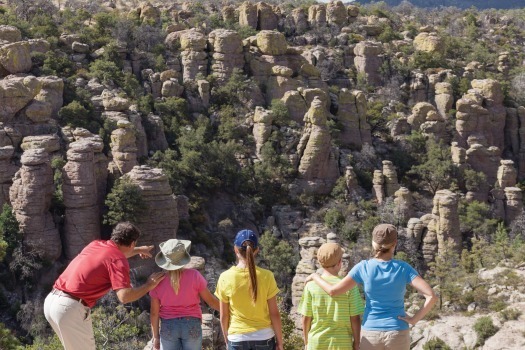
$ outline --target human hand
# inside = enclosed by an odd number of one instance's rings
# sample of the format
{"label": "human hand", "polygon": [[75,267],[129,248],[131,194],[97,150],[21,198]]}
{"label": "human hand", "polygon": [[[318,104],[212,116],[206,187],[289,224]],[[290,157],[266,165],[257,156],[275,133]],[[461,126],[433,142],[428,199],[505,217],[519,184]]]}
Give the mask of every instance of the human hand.
{"label": "human hand", "polygon": [[284,344],[278,343],[277,342],[275,349],[276,350],[284,350],[283,345]]}
{"label": "human hand", "polygon": [[398,316],[398,319],[402,320],[413,326],[414,325],[418,322],[413,316],[408,316],[408,315],[406,316]]}
{"label": "human hand", "polygon": [[156,350],[160,350],[160,338],[153,338],[152,342],[153,344],[153,349]]}
{"label": "human hand", "polygon": [[153,250],[154,246],[152,245],[148,246],[145,246],[135,247],[135,251],[142,259],[151,258],[152,256],[151,251]]}
{"label": "human hand", "polygon": [[315,273],[310,274],[308,277],[307,277],[305,281],[305,286],[308,282],[313,281],[314,281],[314,276],[318,275]]}
{"label": "human hand", "polygon": [[147,282],[146,282],[151,288],[152,289],[156,287],[165,277],[166,276],[165,272],[155,272],[149,276]]}

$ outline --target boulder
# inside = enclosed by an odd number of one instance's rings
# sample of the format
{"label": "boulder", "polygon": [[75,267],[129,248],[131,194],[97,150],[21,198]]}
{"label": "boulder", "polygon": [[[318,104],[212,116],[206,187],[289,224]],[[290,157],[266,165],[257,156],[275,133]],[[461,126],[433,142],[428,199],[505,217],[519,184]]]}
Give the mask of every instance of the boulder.
{"label": "boulder", "polygon": [[277,56],[286,54],[287,48],[287,43],[285,38],[283,34],[276,31],[264,30],[257,33],[256,38],[256,42],[259,49],[264,55],[268,55]]}
{"label": "boulder", "polygon": [[246,1],[239,6],[239,24],[242,28],[242,26],[247,26],[257,30],[258,20],[257,6],[250,2]]}
{"label": "boulder", "polygon": [[435,32],[430,33],[426,32],[422,32],[415,37],[413,42],[414,48],[418,51],[422,51],[432,53],[440,53],[440,54],[444,53],[445,45],[443,39],[438,36]]}
{"label": "boulder", "polygon": [[326,11],[327,23],[335,25],[340,28],[344,26],[347,22],[347,18],[348,14],[347,9],[341,1],[335,1],[329,2],[326,6]]}
{"label": "boulder", "polygon": [[279,18],[272,8],[272,6],[267,4],[263,2],[258,2],[256,6],[257,6],[257,30],[273,30],[277,29],[279,22]]}
{"label": "boulder", "polygon": [[43,149],[49,154],[61,150],[60,143],[60,138],[56,135],[40,135],[38,136],[30,136],[24,137],[21,146],[22,150],[27,151],[31,149]]}
{"label": "boulder", "polygon": [[132,170],[134,166],[138,165],[137,156],[137,148],[135,130],[129,121],[121,120],[117,122],[117,129],[114,130],[111,135],[111,141],[110,145],[113,157],[112,165],[113,163],[117,169],[112,169],[117,173],[115,174],[118,178]]}
{"label": "boulder", "polygon": [[241,37],[237,32],[230,30],[222,29],[218,29],[213,31],[209,34],[208,39],[212,53],[211,56],[211,71],[220,81],[227,81],[231,76],[235,69],[241,70],[244,68],[245,62]]}
{"label": "boulder", "polygon": [[3,67],[3,70],[8,72],[8,74],[25,73],[29,72],[32,67],[32,63],[30,53],[30,46],[28,42],[19,41],[12,43],[6,45],[0,46],[0,72]]}
{"label": "boulder", "polygon": [[5,41],[11,43],[18,42],[22,40],[22,36],[20,30],[17,28],[13,26],[7,25],[0,25],[0,41]]}
{"label": "boulder", "polygon": [[379,72],[380,67],[382,63],[382,58],[379,56],[382,52],[382,47],[380,43],[373,42],[369,41],[362,41],[355,46],[354,51],[355,56],[354,61],[355,66],[358,72],[364,74],[369,84],[374,85],[379,85],[381,82],[381,76]]}

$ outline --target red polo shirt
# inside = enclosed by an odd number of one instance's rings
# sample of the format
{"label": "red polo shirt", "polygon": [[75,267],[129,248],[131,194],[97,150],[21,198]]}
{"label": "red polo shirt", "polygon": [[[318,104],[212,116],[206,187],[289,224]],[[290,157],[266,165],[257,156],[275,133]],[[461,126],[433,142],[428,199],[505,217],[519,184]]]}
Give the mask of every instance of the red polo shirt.
{"label": "red polo shirt", "polygon": [[110,289],[117,290],[131,287],[129,273],[129,265],[128,260],[113,241],[96,240],[87,245],[71,262],[66,269],[59,277],[54,284],[54,288],[61,290],[71,295],[82,299],[89,307],[93,307],[98,299],[105,295]]}

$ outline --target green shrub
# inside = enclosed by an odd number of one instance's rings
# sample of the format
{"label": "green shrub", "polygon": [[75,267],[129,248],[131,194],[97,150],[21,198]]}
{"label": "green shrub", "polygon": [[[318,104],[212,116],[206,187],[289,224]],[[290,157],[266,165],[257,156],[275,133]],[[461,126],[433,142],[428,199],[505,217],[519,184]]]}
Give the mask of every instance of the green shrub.
{"label": "green shrub", "polygon": [[128,221],[135,222],[137,221],[137,217],[145,208],[140,189],[138,185],[134,184],[127,178],[121,178],[116,181],[114,186],[111,191],[107,196],[105,204],[108,208],[108,212],[104,216],[104,224],[110,225],[114,225],[122,221]]}
{"label": "green shrub", "polygon": [[423,350],[452,350],[452,348],[447,345],[444,341],[439,338],[433,338],[423,345]]}
{"label": "green shrub", "polygon": [[499,314],[500,318],[502,321],[506,321],[517,320],[522,314],[523,313],[519,310],[514,308],[509,308],[502,310]]}
{"label": "green shrub", "polygon": [[478,338],[477,342],[481,347],[485,342],[486,340],[496,334],[499,329],[494,324],[490,316],[484,316],[477,319],[473,327],[476,333]]}
{"label": "green shrub", "polygon": [[324,222],[325,226],[326,226],[337,231],[342,227],[345,222],[345,219],[341,211],[336,208],[332,208],[328,210],[327,211],[324,217]]}
{"label": "green shrub", "polygon": [[2,208],[2,212],[0,214],[0,263],[6,256],[10,256],[15,248],[19,245],[22,239],[22,236],[20,232],[19,225],[18,221],[17,221],[11,206],[9,204],[5,203]]}
{"label": "green shrub", "polygon": [[89,110],[85,108],[82,104],[77,101],[73,101],[59,110],[59,121],[63,124],[68,125],[72,127],[86,127],[89,122],[89,118],[91,114]]}
{"label": "green shrub", "polygon": [[23,349],[20,342],[3,323],[0,323],[0,349],[6,349],[19,350]]}
{"label": "green shrub", "polygon": [[290,121],[289,117],[290,119],[288,109],[284,103],[284,102],[279,99],[273,99],[271,102],[270,110],[272,111],[273,117],[273,121],[275,124],[283,126],[284,125],[288,125]]}
{"label": "green shrub", "polygon": [[294,251],[292,246],[285,240],[276,238],[271,232],[267,231],[261,236],[260,241],[261,251],[260,255],[269,269],[274,272],[279,288],[285,291],[291,291],[289,290],[296,267],[300,259]]}

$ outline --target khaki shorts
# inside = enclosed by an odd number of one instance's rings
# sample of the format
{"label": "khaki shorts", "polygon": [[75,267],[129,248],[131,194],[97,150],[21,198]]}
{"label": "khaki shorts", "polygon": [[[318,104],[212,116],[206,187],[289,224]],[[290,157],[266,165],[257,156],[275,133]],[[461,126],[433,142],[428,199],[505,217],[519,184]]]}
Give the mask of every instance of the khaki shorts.
{"label": "khaki shorts", "polygon": [[360,350],[410,350],[410,330],[394,331],[377,331],[361,330]]}

